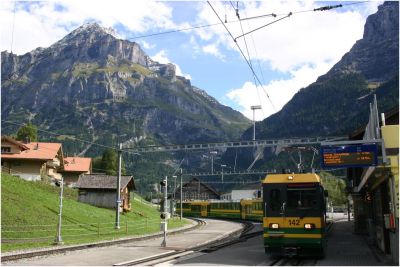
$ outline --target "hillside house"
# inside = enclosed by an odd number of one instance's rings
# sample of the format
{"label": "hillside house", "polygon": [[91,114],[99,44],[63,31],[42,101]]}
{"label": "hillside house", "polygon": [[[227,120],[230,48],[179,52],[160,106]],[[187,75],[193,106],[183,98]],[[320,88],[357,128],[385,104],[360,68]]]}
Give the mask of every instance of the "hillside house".
{"label": "hillside house", "polygon": [[92,159],[90,158],[78,157],[65,157],[64,160],[64,167],[60,172],[64,178],[64,182],[67,186],[71,187],[75,187],[77,182],[78,182],[79,177],[86,174],[91,174],[92,172]]}
{"label": "hillside house", "polygon": [[[93,174],[91,175],[84,175],[80,176],[76,185],[79,190],[79,194],[78,201],[89,204],[94,206],[108,208],[116,208],[116,202],[117,176],[108,175],[102,174]],[[124,211],[131,211],[131,204],[130,193],[136,189],[134,181],[133,176],[121,176],[121,182],[120,186],[121,190],[121,204],[120,208]]]}
{"label": "hillside house", "polygon": [[[202,182],[198,178],[194,177],[188,182],[184,184],[183,183],[182,192],[182,196],[183,200],[188,200],[192,199],[200,200],[217,199],[221,198],[218,192],[208,185]],[[180,199],[180,187],[178,187],[175,192],[175,199]]]}
{"label": "hillside house", "polygon": [[10,174],[19,176],[26,180],[36,181],[41,179],[60,180],[62,175],[58,171],[63,168],[64,161],[61,143],[53,143],[35,142],[23,143],[6,136],[1,136],[1,162],[2,170]]}

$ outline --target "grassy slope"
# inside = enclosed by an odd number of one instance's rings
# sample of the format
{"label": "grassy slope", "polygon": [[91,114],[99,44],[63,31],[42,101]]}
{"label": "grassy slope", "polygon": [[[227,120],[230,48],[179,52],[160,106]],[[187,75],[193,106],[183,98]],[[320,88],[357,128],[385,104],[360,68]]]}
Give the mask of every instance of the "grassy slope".
{"label": "grassy slope", "polygon": [[[33,247],[50,246],[54,240],[57,228],[59,201],[59,188],[39,182],[30,182],[2,173],[1,182],[1,198],[2,206],[1,213],[2,235],[2,251]],[[132,212],[121,215],[121,230],[114,230],[115,216],[115,210],[99,208],[76,201],[77,197],[76,190],[66,188],[64,192],[63,209],[63,218],[62,223],[63,227],[62,238],[66,244],[82,243],[133,235],[155,232],[159,231],[159,212],[153,207],[137,198],[132,202]],[[178,220],[170,220],[169,228],[176,227],[183,224]],[[6,243],[7,238],[18,238],[19,242],[14,241]]]}

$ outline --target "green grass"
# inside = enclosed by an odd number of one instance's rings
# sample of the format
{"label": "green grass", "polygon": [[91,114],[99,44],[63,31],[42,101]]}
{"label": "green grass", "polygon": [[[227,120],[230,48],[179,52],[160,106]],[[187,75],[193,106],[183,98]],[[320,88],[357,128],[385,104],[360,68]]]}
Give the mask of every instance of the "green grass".
{"label": "green grass", "polygon": [[[2,173],[1,182],[1,200],[2,204],[1,211],[2,251],[9,251],[20,249],[52,246],[56,236],[57,230],[59,202],[59,188],[40,182],[31,182]],[[132,204],[132,211],[120,215],[120,230],[115,230],[115,211],[111,209],[99,208],[76,201],[78,194],[76,189],[65,188],[64,193],[62,217],[62,238],[65,244],[76,244],[104,240],[109,240],[124,237],[158,232],[160,228],[159,212],[149,203],[135,195]],[[169,228],[174,228],[186,224],[187,220],[171,219],[169,223]]]}

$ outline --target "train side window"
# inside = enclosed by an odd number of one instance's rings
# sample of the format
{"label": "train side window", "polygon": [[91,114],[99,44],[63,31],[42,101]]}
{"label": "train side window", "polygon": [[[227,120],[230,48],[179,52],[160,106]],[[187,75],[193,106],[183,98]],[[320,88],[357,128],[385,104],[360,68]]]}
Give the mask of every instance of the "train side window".
{"label": "train side window", "polygon": [[278,189],[272,189],[270,192],[270,207],[272,211],[279,211],[281,207],[281,191]]}

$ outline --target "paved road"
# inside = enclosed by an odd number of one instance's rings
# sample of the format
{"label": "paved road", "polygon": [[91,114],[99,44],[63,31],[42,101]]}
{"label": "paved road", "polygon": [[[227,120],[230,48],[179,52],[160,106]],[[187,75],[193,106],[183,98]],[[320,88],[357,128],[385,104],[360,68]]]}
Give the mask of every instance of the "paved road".
{"label": "paved road", "polygon": [[3,262],[2,265],[22,265],[67,266],[74,266],[78,265],[85,266],[97,266],[112,265],[118,263],[134,260],[168,252],[185,249],[205,243],[220,238],[227,235],[231,232],[241,229],[242,225],[240,223],[206,219],[207,224],[195,230],[180,234],[172,235],[167,238],[167,247],[161,247],[162,238],[158,238],[150,240],[132,242],[108,247],[94,248],[69,252],[68,253],[9,262]]}

